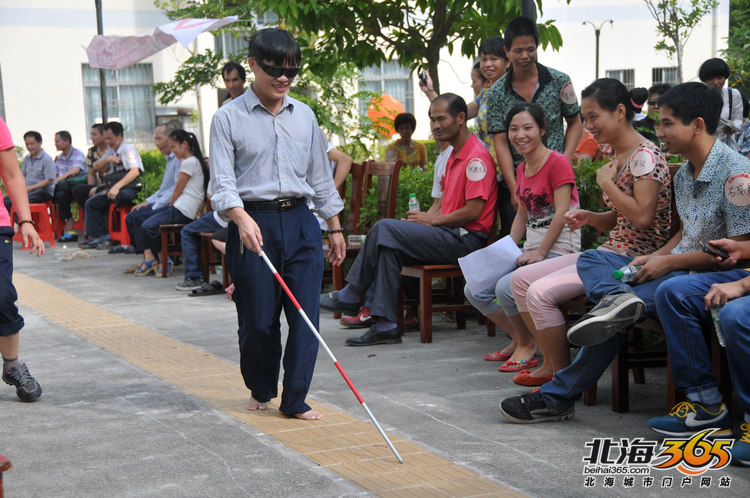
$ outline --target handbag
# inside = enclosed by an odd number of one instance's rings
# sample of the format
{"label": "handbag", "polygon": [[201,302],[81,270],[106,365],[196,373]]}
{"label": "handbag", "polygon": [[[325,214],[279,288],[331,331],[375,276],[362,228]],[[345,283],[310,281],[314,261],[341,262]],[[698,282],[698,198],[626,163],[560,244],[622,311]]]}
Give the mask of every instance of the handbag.
{"label": "handbag", "polygon": [[[104,175],[102,179],[105,187],[108,189],[112,187],[126,176],[129,170],[120,170]],[[122,188],[127,188],[140,189],[142,185],[139,172],[139,176],[130,183]]]}

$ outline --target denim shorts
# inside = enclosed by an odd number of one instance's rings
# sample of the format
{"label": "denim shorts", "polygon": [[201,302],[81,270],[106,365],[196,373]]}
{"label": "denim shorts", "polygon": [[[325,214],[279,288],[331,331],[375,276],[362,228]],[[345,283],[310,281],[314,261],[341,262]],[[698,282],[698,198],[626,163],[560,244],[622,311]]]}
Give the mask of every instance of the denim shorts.
{"label": "denim shorts", "polygon": [[17,299],[17,292],[12,282],[13,262],[13,246],[12,239],[14,232],[11,227],[0,227],[0,336],[7,337],[17,333],[24,325],[24,319],[18,314],[18,309],[15,303]]}

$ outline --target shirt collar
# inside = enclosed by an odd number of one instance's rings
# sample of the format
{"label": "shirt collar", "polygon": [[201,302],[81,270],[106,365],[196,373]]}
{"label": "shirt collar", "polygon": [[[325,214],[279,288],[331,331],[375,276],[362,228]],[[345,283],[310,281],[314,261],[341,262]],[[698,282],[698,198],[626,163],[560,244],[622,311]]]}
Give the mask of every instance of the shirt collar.
{"label": "shirt collar", "polygon": [[[257,96],[254,92],[252,83],[245,92],[242,97],[246,105],[248,111],[252,111],[255,107],[259,106],[269,112],[267,108],[263,105]],[[284,95],[281,107],[280,106],[279,112],[283,111],[288,105],[292,111],[295,105],[294,104],[288,93]]]}
{"label": "shirt collar", "polygon": [[455,148],[451,153],[454,157],[454,163],[460,161],[465,161],[468,157],[470,153],[474,148],[478,140],[474,134],[472,133],[469,138],[464,144],[459,152],[455,155]]}
{"label": "shirt collar", "polygon": [[[537,62],[536,63],[538,74],[538,84],[539,88],[544,87],[548,83],[552,81],[552,76],[550,72],[547,67]],[[505,86],[507,90],[512,90],[512,82],[513,66],[511,65],[506,73],[503,77],[505,80]]]}
{"label": "shirt collar", "polygon": [[32,156],[34,155],[30,154],[29,153],[30,159],[35,160],[41,159],[44,155],[45,153],[44,149],[40,149],[39,155],[38,153],[37,156]]}
{"label": "shirt collar", "polygon": [[[727,147],[719,140],[715,139],[714,143],[700,173],[695,181],[698,182],[711,183],[715,177],[718,168],[726,151],[723,149]],[[694,166],[691,162],[690,165],[693,172],[694,170]]]}

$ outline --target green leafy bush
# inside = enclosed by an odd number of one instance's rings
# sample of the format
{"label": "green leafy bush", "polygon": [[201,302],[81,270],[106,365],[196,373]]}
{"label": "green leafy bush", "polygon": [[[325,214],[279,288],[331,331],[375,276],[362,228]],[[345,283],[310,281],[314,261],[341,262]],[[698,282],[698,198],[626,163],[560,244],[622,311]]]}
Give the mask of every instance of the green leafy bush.
{"label": "green leafy bush", "polygon": [[135,200],[136,204],[142,202],[158,190],[162,181],[166,164],[166,157],[157,149],[152,149],[139,152],[144,166],[144,171],[140,178],[142,185],[141,191]]}

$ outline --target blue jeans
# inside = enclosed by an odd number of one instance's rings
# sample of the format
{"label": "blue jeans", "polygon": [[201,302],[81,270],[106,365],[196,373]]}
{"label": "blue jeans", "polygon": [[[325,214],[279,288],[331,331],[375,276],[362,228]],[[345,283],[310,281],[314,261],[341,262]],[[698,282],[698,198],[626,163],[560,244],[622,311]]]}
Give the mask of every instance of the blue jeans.
{"label": "blue jeans", "polygon": [[174,224],[186,224],[191,222],[192,220],[183,214],[173,206],[169,206],[164,209],[158,209],[154,211],[152,215],[142,223],[140,227],[136,232],[140,231],[143,235],[144,249],[150,249],[154,254],[157,259],[161,249],[161,238],[159,228],[160,225]]}
{"label": "blue jeans", "polygon": [[209,211],[199,218],[191,222],[181,230],[181,241],[183,256],[185,267],[185,278],[201,278],[203,274],[201,260],[201,241],[200,232],[206,232],[213,233],[221,227],[215,219],[213,211]]}
{"label": "blue jeans", "polygon": [[[721,272],[692,274],[674,278],[662,284],[656,294],[658,313],[666,338],[672,372],[676,387],[692,401],[704,404],[713,404],[722,402],[717,381],[711,370],[711,359],[702,329],[712,323],[711,312],[705,309],[704,298],[713,284],[732,282],[748,277],[750,273],[744,270],[731,270]],[[730,372],[740,405],[745,413],[750,413],[750,366],[747,361],[750,356],[750,296],[746,296],[731,301],[720,310],[719,323],[725,339]]]}
{"label": "blue jeans", "polygon": [[[582,347],[574,361],[566,368],[556,373],[553,380],[543,385],[540,390],[546,403],[558,409],[565,409],[579,399],[582,393],[594,385],[615,357],[622,343],[626,340],[627,330],[622,330],[600,344]],[[587,250],[580,255],[577,264],[577,269],[585,288],[587,296],[592,302],[597,302],[605,295],[627,292],[636,294],[646,304],[646,315],[656,315],[655,298],[656,290],[662,282],[677,276],[687,274],[687,271],[680,270],[668,273],[658,279],[634,286],[622,282],[612,276],[613,271],[630,263],[634,258],[600,250]]]}

